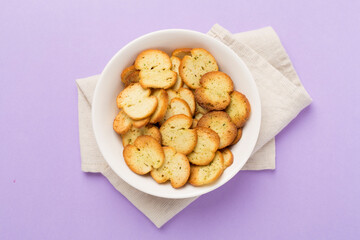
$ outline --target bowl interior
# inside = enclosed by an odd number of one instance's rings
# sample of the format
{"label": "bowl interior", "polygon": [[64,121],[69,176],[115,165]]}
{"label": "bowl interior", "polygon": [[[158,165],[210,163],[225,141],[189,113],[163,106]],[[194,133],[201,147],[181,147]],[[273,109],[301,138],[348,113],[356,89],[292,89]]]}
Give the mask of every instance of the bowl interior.
{"label": "bowl interior", "polygon": [[[152,195],[168,198],[185,198],[198,196],[211,191],[219,187],[232,178],[235,174],[239,172],[250,156],[256,143],[260,127],[261,112],[260,107],[260,101],[256,85],[248,69],[241,59],[229,48],[221,42],[201,33],[188,30],[183,30],[174,29],[170,30],[163,30],[145,35],[131,42],[120,50],[110,61],[105,68],[97,84],[92,105],[92,113],[94,133],[101,152],[112,170],[126,182],[139,190]],[[252,111],[250,118],[243,130],[242,139],[234,146],[230,148],[234,156],[234,162],[230,167],[226,169],[221,177],[217,181],[212,184],[200,187],[194,187],[189,184],[179,189],[173,189],[169,183],[161,184],[156,183],[150,176],[141,176],[134,173],[127,167],[122,155],[123,149],[120,136],[115,133],[112,127],[113,121],[119,110],[116,104],[116,97],[123,88],[123,85],[120,79],[121,72],[126,67],[132,65],[137,55],[142,51],[146,49],[160,49],[170,54],[174,49],[183,47],[200,48],[206,49],[214,56],[218,63],[220,70],[228,74],[233,80],[235,89],[246,95],[251,105]]]}

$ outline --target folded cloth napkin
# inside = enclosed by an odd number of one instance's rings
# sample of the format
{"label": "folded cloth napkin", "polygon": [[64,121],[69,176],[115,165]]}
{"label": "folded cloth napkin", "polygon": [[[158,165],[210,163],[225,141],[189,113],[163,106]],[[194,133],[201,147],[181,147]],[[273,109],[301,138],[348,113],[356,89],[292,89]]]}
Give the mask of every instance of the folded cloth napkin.
{"label": "folded cloth napkin", "polygon": [[[311,98],[302,85],[275,31],[269,27],[233,35],[225,29],[216,24],[207,34],[224,43],[236,53],[246,64],[253,76],[258,88],[261,100],[262,114],[261,128],[258,140],[252,155],[242,170],[254,170],[275,169],[275,136],[291,121],[296,117],[298,113],[311,103]],[[80,135],[81,163],[82,171],[87,172],[102,173],[117,190],[121,193],[159,228],[197,198],[179,199],[165,199],[146,194],[130,186],[117,176],[107,164],[97,146],[92,128],[91,113],[91,105],[94,91],[99,75],[77,80],[78,92],[79,130]]]}

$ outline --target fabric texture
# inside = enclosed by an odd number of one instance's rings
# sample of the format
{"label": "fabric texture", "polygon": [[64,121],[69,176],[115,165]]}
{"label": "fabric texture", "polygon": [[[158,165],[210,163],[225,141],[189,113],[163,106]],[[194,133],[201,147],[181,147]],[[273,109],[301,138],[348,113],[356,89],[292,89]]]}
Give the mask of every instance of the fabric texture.
{"label": "fabric texture", "polygon": [[[261,100],[262,116],[260,134],[252,156],[241,170],[256,170],[275,169],[275,136],[295,118],[312,100],[302,85],[287,54],[274,30],[270,27],[252,31],[240,33],[234,35],[216,23],[208,33],[212,37],[221,41],[234,51],[246,64],[253,76],[258,88]],[[126,183],[109,167],[98,148],[92,128],[91,105],[95,88],[100,75],[76,80],[78,91],[79,128],[81,155],[81,167],[83,172],[101,173],[108,179],[110,183],[159,228],[197,198],[179,199],[165,199],[146,194],[132,187]]]}

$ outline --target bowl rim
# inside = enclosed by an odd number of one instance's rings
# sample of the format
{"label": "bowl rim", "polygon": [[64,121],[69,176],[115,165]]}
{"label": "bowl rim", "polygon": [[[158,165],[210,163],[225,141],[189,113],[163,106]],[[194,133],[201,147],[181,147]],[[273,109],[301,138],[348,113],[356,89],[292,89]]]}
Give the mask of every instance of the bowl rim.
{"label": "bowl rim", "polygon": [[[108,62],[101,73],[100,77],[96,85],[93,97],[92,108],[92,127],[94,134],[96,142],[103,157],[108,165],[118,177],[119,177],[128,184],[138,190],[153,196],[164,198],[173,199],[181,199],[201,196],[202,195],[211,192],[227,183],[229,181],[239,172],[249,159],[254,149],[259,136],[260,129],[261,125],[261,104],[259,92],[257,86],[253,77],[250,71],[247,66],[241,58],[230,48],[222,42],[206,34],[192,30],[175,28],[173,29],[166,29],[155,31],[148,33],[136,38],[128,43],[119,50],[117,52]],[[96,108],[93,108],[94,103],[96,102],[99,95],[99,86],[103,80],[105,72],[110,68],[112,64],[118,56],[122,54],[123,51],[130,46],[138,42],[157,34],[170,33],[179,32],[194,34],[203,37],[207,38],[207,39],[223,46],[225,51],[227,51],[237,59],[237,61],[244,66],[244,70],[248,76],[253,85],[254,90],[254,97],[258,104],[258,120],[255,139],[246,157],[246,161],[244,161],[244,164],[234,171],[227,174],[226,181],[219,185],[214,184],[211,188],[203,188],[199,187],[198,191],[194,191],[194,193],[182,193],[175,197],[172,193],[166,194],[160,194],[152,192],[145,188],[141,189],[127,179],[122,177],[112,168],[111,163],[107,160],[102,152],[101,145],[98,140],[99,139],[98,134],[96,130],[95,117],[96,119]]]}

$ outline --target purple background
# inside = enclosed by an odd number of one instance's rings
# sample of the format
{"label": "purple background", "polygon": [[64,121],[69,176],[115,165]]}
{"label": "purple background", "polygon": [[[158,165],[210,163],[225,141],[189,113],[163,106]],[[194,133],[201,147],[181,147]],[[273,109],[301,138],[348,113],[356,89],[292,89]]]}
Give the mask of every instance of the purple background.
{"label": "purple background", "polygon": [[[0,233],[0,239],[176,239],[197,238],[220,239],[237,237],[243,239],[360,239],[360,141],[359,137],[360,107],[360,63],[359,1],[344,3],[337,1],[262,1],[196,1],[191,0],[171,1],[153,1],[140,2],[118,1],[2,1],[0,5]],[[133,39],[151,31],[169,28],[184,28],[206,32],[217,22],[234,33],[271,25],[278,33],[295,66],[304,85],[314,100],[313,104],[299,115],[277,138],[277,171],[242,172],[221,188],[200,198],[159,230],[100,175],[82,173],[80,169],[76,79],[100,73],[107,62],[120,48]]]}

